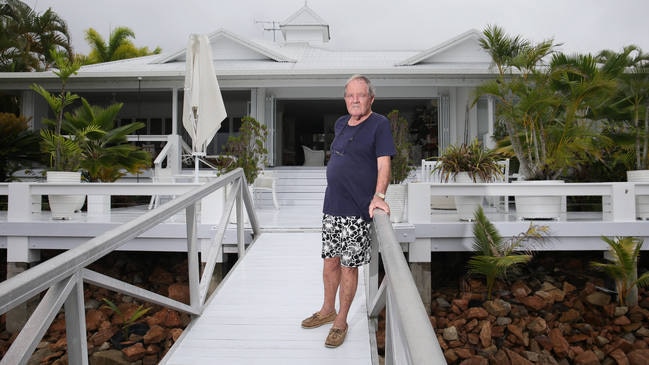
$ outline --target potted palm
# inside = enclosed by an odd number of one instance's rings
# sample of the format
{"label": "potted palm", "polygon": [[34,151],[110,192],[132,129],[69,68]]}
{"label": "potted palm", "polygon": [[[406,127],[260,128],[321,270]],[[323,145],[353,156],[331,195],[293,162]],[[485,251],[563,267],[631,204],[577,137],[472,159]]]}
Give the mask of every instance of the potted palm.
{"label": "potted palm", "polygon": [[[551,39],[535,44],[521,38],[507,36],[499,26],[489,26],[483,33],[483,37],[480,41],[481,47],[489,53],[498,71],[495,77],[476,88],[476,102],[480,96],[490,96],[496,100],[496,117],[504,126],[507,134],[503,140],[519,163],[518,174],[521,180],[560,180],[571,171],[600,156],[603,145],[611,142],[600,134],[599,126],[589,118],[589,114],[615,87],[615,83],[606,73],[599,70],[595,58],[589,55],[567,56],[555,51],[556,45]],[[555,201],[548,213],[520,213],[528,208],[519,207],[519,196],[516,200],[518,218],[556,218],[560,215],[562,197],[543,197],[546,208],[550,199]],[[550,63],[544,61],[549,57]]]}
{"label": "potted palm", "polygon": [[[128,173],[135,174],[142,172],[151,166],[151,154],[128,142],[128,135],[134,133],[145,126],[141,121],[115,127],[115,122],[123,104],[118,103],[103,107],[89,104],[85,99],[81,98],[82,105],[70,113],[65,113],[62,131],[74,138],[81,150],[80,168],[84,179],[89,182],[112,182],[116,181]],[[111,195],[88,195],[88,213],[108,213],[111,206]]]}
{"label": "potted palm", "polygon": [[407,185],[404,183],[410,174],[415,168],[411,163],[410,154],[409,155],[411,144],[409,138],[409,128],[407,119],[401,115],[398,110],[393,110],[386,116],[390,120],[393,139],[395,145],[396,153],[391,162],[391,182],[386,192],[386,200],[391,209],[390,218],[392,222],[402,222],[407,200]]}
{"label": "potted palm", "polygon": [[[474,183],[491,182],[503,176],[502,166],[499,164],[500,156],[495,150],[483,148],[482,144],[475,138],[471,143],[463,143],[459,145],[449,145],[442,153],[439,158],[436,166],[433,172],[438,172],[444,182],[467,183]],[[473,219],[475,210],[481,206],[483,196],[455,196],[455,204],[460,219],[469,221]]]}
{"label": "potted palm", "polygon": [[[47,182],[81,182],[80,164],[82,152],[80,146],[74,138],[62,134],[62,129],[64,114],[64,109],[78,99],[78,95],[70,93],[66,88],[69,78],[78,71],[81,65],[78,61],[72,61],[62,52],[53,51],[52,56],[58,69],[52,72],[61,80],[61,89],[57,94],[51,93],[41,86],[36,84],[32,85],[32,89],[44,98],[55,116],[54,120],[44,118],[44,122],[54,129],[41,129],[41,150],[49,157],[50,169],[46,173]],[[86,197],[82,195],[50,195],[48,199],[53,219],[70,219],[75,210],[81,209]]]}

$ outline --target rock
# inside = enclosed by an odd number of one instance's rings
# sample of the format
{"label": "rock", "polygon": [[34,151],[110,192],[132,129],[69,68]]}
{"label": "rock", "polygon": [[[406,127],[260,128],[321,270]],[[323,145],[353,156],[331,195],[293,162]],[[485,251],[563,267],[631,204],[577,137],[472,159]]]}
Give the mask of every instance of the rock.
{"label": "rock", "polygon": [[649,350],[644,349],[640,349],[638,350],[634,350],[630,352],[626,355],[629,361],[629,365],[644,365],[649,364]]}
{"label": "rock", "polygon": [[532,332],[534,334],[541,334],[546,332],[548,328],[546,322],[543,318],[537,317],[535,318],[534,318],[527,324],[526,328]]}
{"label": "rock", "polygon": [[108,320],[108,318],[104,312],[100,310],[96,309],[91,309],[86,312],[86,327],[88,331],[93,331],[98,330],[102,323]]}
{"label": "rock", "polygon": [[617,317],[622,316],[627,314],[629,310],[628,307],[624,306],[616,306],[614,312],[614,316]]}
{"label": "rock", "polygon": [[601,307],[603,307],[607,305],[611,302],[611,296],[607,294],[598,291],[594,291],[586,296],[586,300],[589,304]]}
{"label": "rock", "polygon": [[483,308],[490,314],[496,317],[505,317],[510,313],[511,309],[511,304],[501,299],[487,301],[483,303]]}
{"label": "rock", "polygon": [[505,351],[509,360],[509,363],[513,365],[533,365],[533,363],[517,353],[511,350],[506,348]]}
{"label": "rock", "polygon": [[128,360],[132,362],[135,361],[142,359],[145,355],[146,351],[142,343],[138,342],[131,346],[122,349],[122,352],[127,359]]}
{"label": "rock", "polygon": [[99,351],[92,354],[89,358],[89,363],[92,365],[131,365],[131,362],[127,360],[121,351],[115,349],[111,349],[106,351]]}
{"label": "rock", "polygon": [[168,298],[187,304],[190,302],[189,287],[187,284],[173,283],[168,288]]}
{"label": "rock", "polygon": [[581,319],[581,313],[578,311],[574,309],[570,309],[567,311],[562,313],[560,318],[559,319],[560,322],[567,323],[573,323]]}
{"label": "rock", "polygon": [[520,281],[516,281],[516,282],[512,284],[511,291],[514,297],[518,298],[525,297],[532,293],[532,291],[524,282]]}
{"label": "rock", "polygon": [[489,363],[487,359],[481,356],[475,355],[477,356],[472,356],[472,357],[461,362],[460,365],[488,365]]}
{"label": "rock", "polygon": [[537,295],[532,295],[525,297],[519,298],[520,302],[526,306],[528,308],[537,311],[539,311],[545,308],[551,304],[549,301]]}
{"label": "rock", "polygon": [[147,344],[158,343],[162,342],[167,336],[167,330],[159,325],[155,325],[150,328],[144,336],[143,339],[145,345]]}
{"label": "rock", "polygon": [[614,324],[622,326],[630,324],[632,322],[626,316],[622,315],[623,316],[616,317],[613,322]]}
{"label": "rock", "polygon": [[552,344],[552,351],[558,356],[563,358],[569,356],[570,347],[568,341],[564,337],[560,329],[556,328],[551,329],[549,334],[549,338]]}
{"label": "rock", "polygon": [[626,355],[623,351],[619,349],[615,349],[608,354],[612,359],[614,359],[616,364],[619,365],[628,365],[629,361]]}
{"label": "rock", "polygon": [[149,282],[156,284],[170,285],[170,284],[174,283],[174,279],[173,274],[165,270],[158,265],[148,277]]}
{"label": "rock", "polygon": [[574,360],[574,364],[577,365],[600,365],[600,362],[598,358],[593,351],[585,351],[575,356]]}
{"label": "rock", "polygon": [[470,307],[465,313],[466,318],[469,319],[485,319],[487,318],[489,314],[484,308],[480,307]]}
{"label": "rock", "polygon": [[480,342],[483,348],[485,348],[489,347],[492,343],[492,338],[491,323],[488,321],[482,321],[479,337],[480,338]]}
{"label": "rock", "polygon": [[452,327],[448,327],[443,330],[443,336],[444,340],[449,341],[454,341],[458,339],[458,335],[457,328],[454,326],[450,326]]}

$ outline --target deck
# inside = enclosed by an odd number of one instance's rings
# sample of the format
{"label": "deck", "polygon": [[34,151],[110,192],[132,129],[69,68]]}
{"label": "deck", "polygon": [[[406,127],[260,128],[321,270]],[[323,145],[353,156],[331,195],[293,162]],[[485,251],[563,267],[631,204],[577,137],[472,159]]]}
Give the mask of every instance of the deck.
{"label": "deck", "polygon": [[349,316],[349,331],[345,343],[336,349],[328,349],[323,345],[330,326],[313,329],[302,329],[300,325],[301,320],[320,308],[322,297],[322,286],[320,250],[320,234],[316,232],[277,232],[262,234],[245,256],[235,267],[209,301],[202,315],[190,326],[161,364],[195,364],[216,363],[239,364],[335,364],[343,362],[347,364],[371,364],[371,336],[368,324],[363,274],[359,275],[359,286]]}

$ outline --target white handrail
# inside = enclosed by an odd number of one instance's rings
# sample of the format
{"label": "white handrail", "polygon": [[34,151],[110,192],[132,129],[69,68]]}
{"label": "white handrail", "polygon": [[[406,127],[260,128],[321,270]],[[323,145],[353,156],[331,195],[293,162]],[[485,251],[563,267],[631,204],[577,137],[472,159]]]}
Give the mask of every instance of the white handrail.
{"label": "white handrail", "polygon": [[[201,199],[228,185],[234,186],[233,192],[224,206],[223,215],[214,237],[221,240],[232,209],[236,205],[237,223],[237,237],[240,257],[245,254],[243,207],[245,207],[253,233],[253,240],[259,236],[260,230],[242,169],[239,168],[197,188],[131,221],[91,239],[85,243],[58,255],[5,281],[0,283],[0,315],[46,290],[46,294],[10,348],[0,361],[2,365],[26,364],[41,338],[53,320],[61,305],[65,304],[67,331],[68,354],[72,355],[72,363],[88,364],[83,296],[83,285],[84,281],[194,315],[200,315],[206,298],[207,285],[203,281],[211,279],[211,274],[199,279],[196,208]],[[189,268],[190,304],[182,303],[91,271],[86,267],[125,243],[168,219],[182,210],[186,211],[187,244]],[[208,253],[206,268],[213,270],[217,255]],[[24,184],[19,187],[33,186],[33,190],[50,189],[49,184]],[[211,246],[210,250],[218,249],[221,244],[220,240]],[[91,189],[91,184],[82,184]]]}
{"label": "white handrail", "polygon": [[[393,229],[388,215],[380,209],[374,209],[374,230],[373,245],[378,246],[385,271],[385,276],[378,290],[371,289],[368,303],[372,303],[368,313],[375,318],[382,309],[386,307],[386,331],[385,364],[402,364],[431,365],[447,363],[411,273]],[[379,262],[376,257],[371,263],[374,267],[369,269],[371,273],[375,272]]]}

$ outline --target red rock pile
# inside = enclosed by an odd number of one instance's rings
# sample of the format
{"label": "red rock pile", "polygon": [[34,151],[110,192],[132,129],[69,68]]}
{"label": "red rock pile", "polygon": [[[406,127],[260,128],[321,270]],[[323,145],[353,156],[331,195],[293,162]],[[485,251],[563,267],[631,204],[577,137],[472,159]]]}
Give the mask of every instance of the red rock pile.
{"label": "red rock pile", "polygon": [[[563,364],[590,365],[600,364],[613,365],[617,364],[644,365],[649,364],[649,298],[645,290],[639,289],[640,305],[629,308],[617,306],[615,295],[604,288],[605,278],[598,273],[589,272],[590,257],[564,260],[556,254],[539,260],[542,266],[530,267],[526,274],[517,276],[510,285],[500,282],[491,300],[486,301],[486,289],[481,278],[462,278],[457,288],[449,287],[438,289],[433,291],[430,320],[436,332],[448,364],[477,365],[497,364],[502,365],[536,364],[540,365]],[[594,256],[601,261],[601,252]]]}

